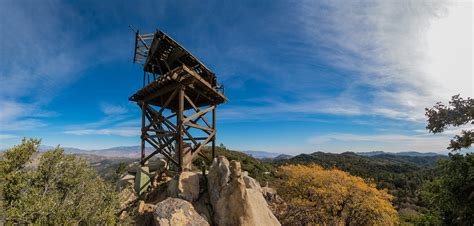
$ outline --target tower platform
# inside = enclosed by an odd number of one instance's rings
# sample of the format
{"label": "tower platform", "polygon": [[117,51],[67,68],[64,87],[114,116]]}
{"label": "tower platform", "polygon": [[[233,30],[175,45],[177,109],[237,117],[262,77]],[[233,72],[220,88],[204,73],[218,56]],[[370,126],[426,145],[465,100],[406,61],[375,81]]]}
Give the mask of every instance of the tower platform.
{"label": "tower platform", "polygon": [[128,99],[137,102],[143,101],[155,106],[167,108],[177,112],[179,97],[176,90],[180,87],[186,88],[186,98],[190,98],[191,102],[184,102],[184,110],[202,107],[202,106],[217,105],[224,103],[229,100],[221,92],[212,86],[212,85],[193,70],[184,65],[182,65],[169,72],[166,74],[162,75],[138,91]]}
{"label": "tower platform", "polygon": [[[145,164],[149,159],[158,154],[163,155],[170,164],[179,172],[190,169],[192,165],[192,160],[199,155],[210,161],[202,152],[207,144],[211,144],[212,157],[214,159],[216,138],[216,107],[228,100],[218,87],[215,74],[179,44],[163,32],[158,30],[153,34],[142,34],[136,33],[134,56],[134,63],[139,63],[143,65],[143,87],[128,99],[135,102],[142,109],[141,144],[141,165]],[[146,153],[146,145],[152,146],[154,150],[152,153]]]}

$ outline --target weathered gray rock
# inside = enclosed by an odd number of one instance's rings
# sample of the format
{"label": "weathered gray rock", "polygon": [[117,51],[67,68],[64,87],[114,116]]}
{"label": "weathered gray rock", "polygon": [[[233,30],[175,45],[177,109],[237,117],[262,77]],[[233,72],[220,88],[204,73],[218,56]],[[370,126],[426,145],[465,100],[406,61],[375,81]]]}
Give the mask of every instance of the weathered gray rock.
{"label": "weathered gray rock", "polygon": [[149,161],[148,165],[150,172],[158,171],[159,172],[165,172],[167,169],[167,164],[166,160],[159,158],[154,158]]}
{"label": "weathered gray rock", "polygon": [[196,201],[192,203],[195,209],[200,215],[206,219],[206,221],[213,225],[213,221],[212,217],[213,213],[212,207],[209,201],[209,195],[207,191],[203,193],[202,193],[197,201]]}
{"label": "weathered gray rock", "polygon": [[117,182],[116,187],[116,191],[120,191],[126,187],[131,186],[134,184],[135,177],[136,176],[131,174],[127,174],[120,178],[121,179]]}
{"label": "weathered gray rock", "polygon": [[168,184],[167,192],[169,197],[180,198],[192,202],[196,201],[199,197],[200,193],[200,178],[202,175],[195,172],[191,172],[185,171],[180,174],[179,176],[175,176]]}
{"label": "weathered gray rock", "polygon": [[134,203],[138,197],[137,196],[132,186],[128,186],[130,187],[126,187],[119,192],[119,198],[120,208],[121,210],[125,209],[130,205]]}
{"label": "weathered gray rock", "polygon": [[140,163],[136,162],[132,162],[134,163],[130,163],[127,168],[127,172],[130,174],[136,174],[138,170],[139,170],[141,166]]}
{"label": "weathered gray rock", "polygon": [[183,170],[191,170],[192,166],[192,159],[193,161],[192,154],[192,149],[191,144],[187,143],[184,143],[183,153],[183,160],[182,158],[183,164]]}
{"label": "weathered gray rock", "polygon": [[224,157],[219,157],[214,159],[210,169],[207,175],[208,185],[208,189],[211,203],[217,203],[217,201],[220,197],[221,190],[227,185],[230,175],[229,164],[228,160]]}
{"label": "weathered gray rock", "polygon": [[182,172],[179,177],[178,188],[178,197],[191,202],[195,201],[199,198],[200,190],[200,176],[198,173],[192,172]]}
{"label": "weathered gray rock", "polygon": [[245,182],[242,173],[240,163],[235,161],[228,162],[224,157],[214,159],[208,175],[208,188],[210,199],[214,212],[214,222],[218,225],[280,225],[280,224],[269,208],[261,192],[260,184],[251,178],[247,178],[248,183]]}
{"label": "weathered gray rock", "polygon": [[184,200],[175,198],[167,198],[167,199],[157,204],[154,213],[153,211],[154,220],[156,225],[164,226],[187,225],[209,225],[209,223],[200,215],[196,212],[192,204]]}
{"label": "weathered gray rock", "polygon": [[251,189],[253,189],[257,191],[262,192],[262,189],[258,181],[251,177],[247,175],[243,175],[243,178],[246,188]]}

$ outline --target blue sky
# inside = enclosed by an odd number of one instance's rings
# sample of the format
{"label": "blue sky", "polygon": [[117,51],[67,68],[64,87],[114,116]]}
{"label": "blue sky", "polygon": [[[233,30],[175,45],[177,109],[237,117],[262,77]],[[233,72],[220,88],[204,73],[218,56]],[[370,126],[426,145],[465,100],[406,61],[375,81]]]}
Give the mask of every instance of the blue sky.
{"label": "blue sky", "polygon": [[13,1],[5,0],[0,2],[0,126],[0,148],[10,147],[26,137],[42,138],[43,144],[90,149],[106,148],[116,146],[139,145],[140,112],[137,106],[127,100],[141,86],[142,68],[132,63],[134,37],[129,25],[147,33],[159,28],[173,37],[216,73],[230,101],[218,108],[218,141],[233,149],[270,151],[290,154],[319,151],[333,152],[354,151],[444,151],[450,139],[460,128],[452,128],[442,135],[428,134],[425,129],[424,109],[438,101],[446,101],[454,94],[473,97],[473,59],[472,55],[473,9],[470,1],[279,1],[50,1]]}

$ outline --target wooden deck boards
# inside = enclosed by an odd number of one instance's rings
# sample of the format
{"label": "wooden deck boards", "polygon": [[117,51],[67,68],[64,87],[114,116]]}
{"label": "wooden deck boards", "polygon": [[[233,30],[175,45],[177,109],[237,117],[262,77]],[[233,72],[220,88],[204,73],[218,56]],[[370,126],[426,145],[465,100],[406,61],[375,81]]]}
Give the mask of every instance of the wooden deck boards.
{"label": "wooden deck boards", "polygon": [[[163,107],[169,98],[178,87],[183,86],[186,90],[186,94],[194,103],[196,108],[197,107],[222,104],[228,100],[223,94],[214,88],[210,84],[194,71],[184,65],[173,70],[166,74],[161,76],[156,80],[150,83],[130,97],[130,100],[137,102],[144,101],[148,103],[159,107]],[[179,100],[176,94],[166,107],[174,111],[177,109]],[[185,110],[194,108],[187,101],[184,106]]]}

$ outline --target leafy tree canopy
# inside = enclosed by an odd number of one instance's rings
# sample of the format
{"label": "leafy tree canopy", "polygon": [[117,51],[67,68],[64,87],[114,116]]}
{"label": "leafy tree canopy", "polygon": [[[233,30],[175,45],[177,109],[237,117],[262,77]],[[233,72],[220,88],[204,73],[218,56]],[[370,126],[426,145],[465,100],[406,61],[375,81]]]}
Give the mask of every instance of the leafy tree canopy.
{"label": "leafy tree canopy", "polygon": [[442,175],[431,182],[424,185],[422,196],[426,206],[430,207],[431,211],[430,217],[436,221],[430,223],[436,224],[436,222],[443,222],[448,225],[474,225],[474,154],[460,155],[462,154],[451,154],[451,160],[444,160],[440,161],[439,166],[442,172]]}
{"label": "leafy tree canopy", "polygon": [[18,223],[63,224],[93,224],[114,223],[116,219],[115,214],[118,203],[114,190],[97,175],[96,171],[89,166],[87,162],[72,155],[65,154],[63,149],[58,147],[41,154],[38,164],[31,164],[32,155],[38,155],[37,150],[40,141],[33,139],[28,140],[23,139],[21,144],[6,151],[0,160],[0,196],[1,204],[0,219],[7,222]]}
{"label": "leafy tree canopy", "polygon": [[327,170],[318,165],[311,165],[307,166],[299,165],[287,165],[280,167],[279,171],[281,179],[280,184],[277,188],[279,193],[288,204],[288,210],[285,216],[280,217],[284,224],[291,224],[295,222],[299,222],[306,225],[318,224],[327,225],[393,225],[398,223],[397,212],[390,202],[393,197],[383,190],[378,190],[372,183],[368,183],[359,177],[353,176],[343,171],[335,169]]}
{"label": "leafy tree canopy", "polygon": [[[428,124],[426,128],[433,133],[442,133],[447,127],[452,126],[458,127],[467,124],[474,124],[474,99],[469,98],[464,99],[458,95],[454,95],[447,106],[439,102],[431,108],[426,108],[426,115],[428,118]],[[463,148],[469,148],[474,140],[474,130],[470,129],[466,130],[463,130],[460,135],[457,135],[452,139],[448,148],[454,151],[459,150]]]}

